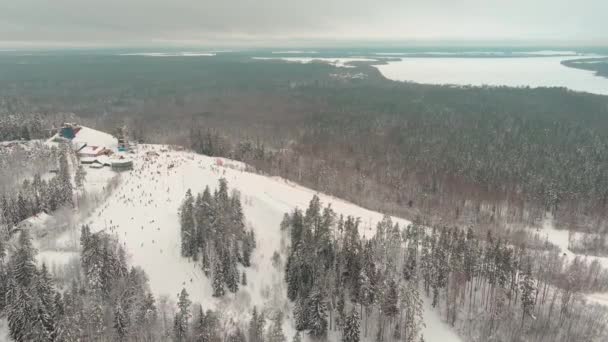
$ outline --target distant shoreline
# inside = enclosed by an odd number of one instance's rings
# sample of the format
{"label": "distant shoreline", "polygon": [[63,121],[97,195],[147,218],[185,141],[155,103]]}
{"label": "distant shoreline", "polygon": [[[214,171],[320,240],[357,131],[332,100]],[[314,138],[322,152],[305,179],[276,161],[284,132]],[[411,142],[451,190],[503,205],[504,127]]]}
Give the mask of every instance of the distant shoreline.
{"label": "distant shoreline", "polygon": [[595,57],[593,58],[586,58],[566,60],[561,62],[561,64],[567,67],[583,70],[586,70],[595,72],[595,75],[601,77],[608,78],[608,57]]}

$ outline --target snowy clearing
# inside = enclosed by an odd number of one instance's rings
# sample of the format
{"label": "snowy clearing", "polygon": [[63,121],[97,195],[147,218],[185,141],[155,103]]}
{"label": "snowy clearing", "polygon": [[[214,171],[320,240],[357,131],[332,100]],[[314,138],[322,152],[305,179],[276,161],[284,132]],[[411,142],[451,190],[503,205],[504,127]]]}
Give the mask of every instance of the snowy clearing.
{"label": "snowy clearing", "polygon": [[354,66],[347,64],[353,62],[374,62],[378,61],[377,59],[363,58],[328,58],[306,57],[252,57],[252,59],[259,60],[280,60],[289,62],[300,63],[312,63],[316,62],[321,63],[327,63],[333,65],[337,67],[350,68],[354,68]]}
{"label": "snowy clearing", "polygon": [[121,56],[135,56],[156,57],[207,57],[216,56],[216,53],[204,52],[140,52],[136,53],[130,53],[118,54]]}
{"label": "snowy clearing", "polygon": [[608,257],[593,256],[589,256],[572,252],[569,248],[569,242],[571,233],[567,230],[563,229],[557,229],[554,227],[553,218],[548,214],[543,223],[542,228],[539,232],[540,235],[547,238],[548,241],[553,244],[560,248],[561,252],[565,254],[570,260],[578,256],[586,258],[590,262],[595,260],[599,261],[602,266],[608,268]]}

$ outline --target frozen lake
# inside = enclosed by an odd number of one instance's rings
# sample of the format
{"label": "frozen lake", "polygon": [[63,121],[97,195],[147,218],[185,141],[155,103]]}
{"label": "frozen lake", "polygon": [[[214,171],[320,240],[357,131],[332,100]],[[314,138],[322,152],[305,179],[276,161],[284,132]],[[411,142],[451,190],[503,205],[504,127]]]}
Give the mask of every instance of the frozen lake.
{"label": "frozen lake", "polygon": [[486,85],[519,87],[523,86],[538,87],[565,87],[573,90],[605,95],[608,95],[608,78],[595,76],[594,72],[590,71],[566,67],[559,63],[564,60],[582,58],[580,57],[560,57],[553,56],[549,57],[486,58],[462,57],[418,57],[406,58],[383,65],[376,66],[385,77],[394,80],[430,84],[472,85],[477,86]]}

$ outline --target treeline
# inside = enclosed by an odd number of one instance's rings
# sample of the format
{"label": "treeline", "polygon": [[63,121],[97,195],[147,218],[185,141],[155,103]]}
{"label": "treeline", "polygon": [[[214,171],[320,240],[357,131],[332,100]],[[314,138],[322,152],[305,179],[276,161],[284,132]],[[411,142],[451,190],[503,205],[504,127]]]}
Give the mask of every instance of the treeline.
{"label": "treeline", "polygon": [[539,341],[600,341],[607,337],[608,312],[603,307],[588,305],[583,293],[607,291],[608,287],[608,272],[596,261],[590,263],[581,258],[569,260],[555,251],[533,250],[523,247],[515,247],[492,235],[477,236],[473,229],[441,228],[428,229],[416,224],[401,228],[387,216],[377,225],[375,234],[369,240],[359,237],[359,219],[338,217],[330,207],[323,208],[315,195],[305,213],[297,209],[286,216],[280,228],[288,231],[290,238],[289,256],[286,267],[286,279],[289,299],[294,302],[294,314],[297,329],[317,338],[324,338],[330,330],[336,330],[348,341],[359,341],[362,337],[371,335],[378,341],[418,341],[423,320],[422,302],[427,299],[443,318],[469,340],[497,341],[514,340]]}
{"label": "treeline", "polygon": [[592,71],[598,76],[603,77],[608,77],[608,59],[604,58],[585,58],[583,59],[565,60],[561,62],[561,64],[568,67],[575,68]]}
{"label": "treeline", "polygon": [[248,268],[251,264],[251,257],[255,244],[254,232],[245,230],[244,216],[239,193],[235,191],[230,195],[228,191],[228,183],[223,177],[213,195],[208,187],[194,198],[190,190],[188,190],[180,209],[181,239],[181,248],[182,256],[190,258],[196,261],[200,260],[204,273],[212,278],[213,296],[220,297],[224,295],[227,289],[232,293],[237,292],[240,283],[246,285],[247,281],[245,272],[239,272],[238,264]]}
{"label": "treeline", "polygon": [[63,206],[69,206],[73,205],[73,195],[72,176],[68,160],[69,152],[66,146],[62,146],[59,151],[57,172],[51,179],[47,180],[41,178],[40,174],[36,174],[32,180],[25,179],[22,184],[12,191],[3,192],[0,199],[0,223],[7,225],[11,229],[20,222],[32,216],[44,212],[52,212]]}
{"label": "treeline", "polygon": [[50,146],[40,142],[17,142],[15,143],[1,143],[0,154],[0,191],[10,191],[25,178],[31,178],[37,173],[43,174],[57,167],[58,155],[58,149],[54,146]]}
{"label": "treeline", "polygon": [[46,121],[39,115],[12,114],[10,115],[0,115],[0,141],[27,140],[48,138],[50,130]]}

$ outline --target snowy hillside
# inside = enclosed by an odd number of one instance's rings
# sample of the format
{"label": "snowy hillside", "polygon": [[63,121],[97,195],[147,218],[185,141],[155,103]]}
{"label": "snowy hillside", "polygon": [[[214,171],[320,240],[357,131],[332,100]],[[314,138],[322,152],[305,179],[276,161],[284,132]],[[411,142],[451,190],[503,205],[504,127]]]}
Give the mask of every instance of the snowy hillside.
{"label": "snowy hillside", "polygon": [[[295,207],[304,208],[316,192],[279,178],[272,178],[243,171],[245,165],[230,160],[208,157],[184,151],[170,151],[167,147],[155,145],[141,145],[134,158],[134,170],[121,174],[121,184],[106,201],[83,222],[89,224],[93,231],[104,230],[117,236],[130,255],[131,263],[142,267],[149,276],[152,290],[155,294],[176,298],[178,292],[185,286],[193,301],[201,302],[203,307],[220,309],[226,317],[248,319],[251,305],[288,305],[282,267],[274,267],[271,258],[274,252],[280,250],[281,238],[279,226],[285,212],[291,212]],[[180,253],[180,232],[178,210],[185,193],[190,188],[193,193],[202,192],[206,185],[214,189],[222,176],[226,179],[231,189],[237,189],[241,194],[247,225],[255,231],[257,244],[252,260],[252,267],[246,269],[249,285],[242,287],[236,295],[229,294],[222,300],[212,297],[211,284],[202,271],[200,266],[182,257]],[[370,236],[375,225],[382,218],[382,214],[364,209],[348,202],[318,193],[323,204],[330,204],[337,213],[361,217],[363,235]],[[460,341],[456,334],[444,325],[436,313],[430,310],[430,305],[426,305],[425,322],[427,326],[423,332],[426,340],[431,342]],[[98,179],[108,179],[104,176],[98,177],[95,173],[108,171],[87,169],[87,178],[96,182],[93,187],[99,189]],[[289,337],[295,332],[292,317],[287,317],[284,328]],[[71,233],[61,239],[77,239],[75,235]],[[401,224],[409,224],[405,220],[394,218]],[[156,151],[159,156],[153,155],[149,151]]]}

